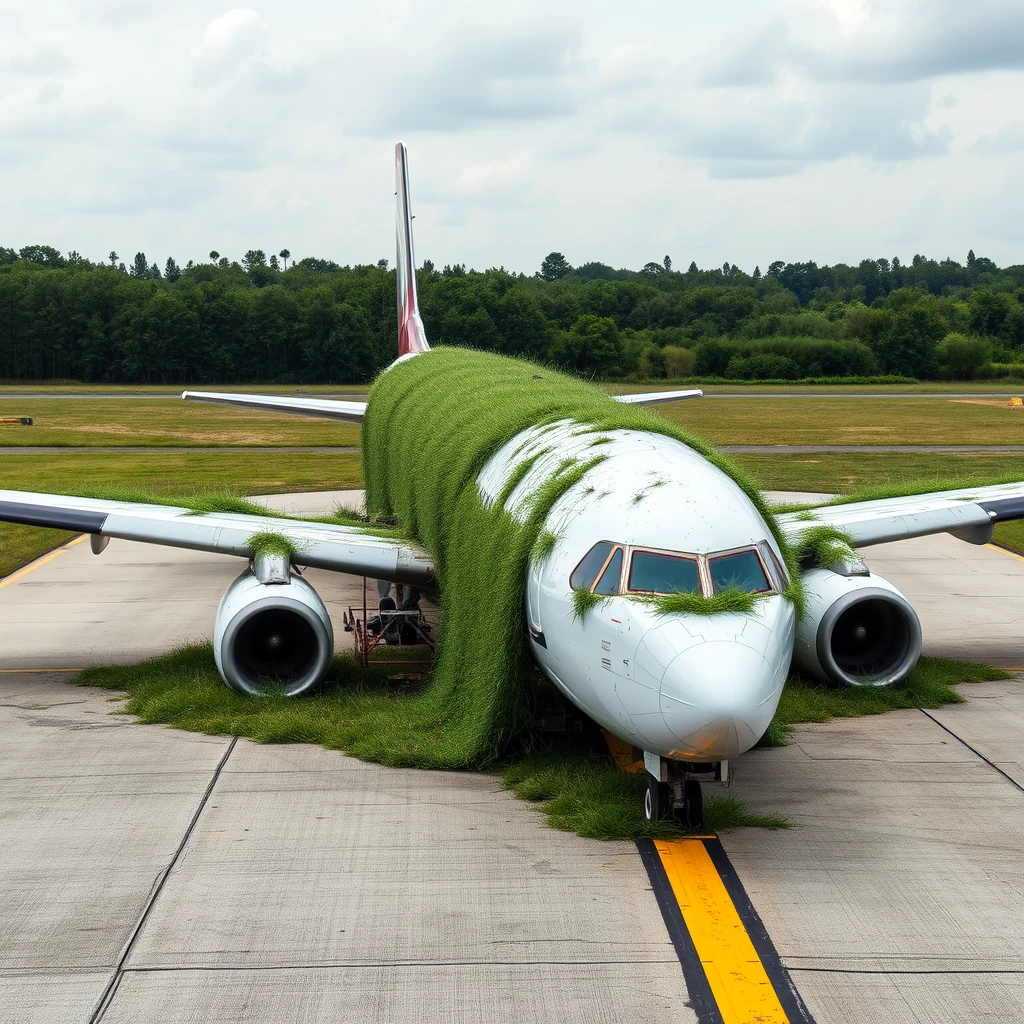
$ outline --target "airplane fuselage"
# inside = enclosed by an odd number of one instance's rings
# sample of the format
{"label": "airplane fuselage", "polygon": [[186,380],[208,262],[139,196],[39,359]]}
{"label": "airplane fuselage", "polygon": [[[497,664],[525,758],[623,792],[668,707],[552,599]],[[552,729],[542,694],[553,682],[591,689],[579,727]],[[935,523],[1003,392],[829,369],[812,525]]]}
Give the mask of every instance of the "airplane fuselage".
{"label": "airplane fuselage", "polygon": [[[774,715],[792,657],[795,623],[793,604],[781,594],[789,582],[779,547],[761,514],[734,480],[681,441],[656,433],[634,430],[597,430],[568,419],[518,433],[491,457],[477,480],[483,504],[492,506],[517,474],[522,478],[505,498],[505,510],[525,523],[533,493],[557,472],[602,458],[552,505],[529,567],[524,612],[533,657],[548,678],[576,705],[610,732],[652,754],[684,761],[714,762],[732,759],[758,742]],[[750,611],[709,614],[659,610],[657,596],[686,591],[708,596],[726,589],[741,589],[757,596]],[[579,589],[594,595],[580,600]]]}

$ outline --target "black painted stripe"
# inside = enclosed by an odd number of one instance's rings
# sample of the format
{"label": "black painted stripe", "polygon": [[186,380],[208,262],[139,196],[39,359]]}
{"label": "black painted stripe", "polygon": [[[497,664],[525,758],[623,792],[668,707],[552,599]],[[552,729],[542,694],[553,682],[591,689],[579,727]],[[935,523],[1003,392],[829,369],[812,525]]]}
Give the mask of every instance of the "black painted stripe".
{"label": "black painted stripe", "polygon": [[814,1024],[814,1019],[798,992],[788,970],[783,963],[761,919],[753,905],[739,877],[719,839],[705,840],[705,847],[719,874],[781,1003],[791,1024]]}
{"label": "black painted stripe", "polygon": [[992,523],[996,523],[1024,518],[1024,496],[978,502],[979,506],[990,515]]}
{"label": "black painted stripe", "polygon": [[723,1024],[723,1019],[712,992],[705,972],[685,923],[679,906],[660,857],[652,840],[639,838],[637,845],[642,862],[646,870],[663,919],[681,965],[692,1008],[696,1012],[698,1024]]}
{"label": "black painted stripe", "polygon": [[108,513],[102,512],[59,508],[16,502],[0,501],[0,520],[19,524],[70,530],[81,533],[100,533],[105,523]]}

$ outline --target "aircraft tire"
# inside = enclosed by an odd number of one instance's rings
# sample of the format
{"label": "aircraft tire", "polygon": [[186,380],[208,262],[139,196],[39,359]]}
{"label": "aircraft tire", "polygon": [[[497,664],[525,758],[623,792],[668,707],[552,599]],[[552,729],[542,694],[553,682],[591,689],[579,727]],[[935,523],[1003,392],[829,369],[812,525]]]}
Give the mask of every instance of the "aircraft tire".
{"label": "aircraft tire", "polygon": [[644,815],[646,820],[650,822],[660,821],[669,817],[672,812],[671,790],[670,786],[657,780],[653,775],[647,772],[647,787],[644,798]]}
{"label": "aircraft tire", "polygon": [[683,825],[690,828],[702,828],[704,823],[703,802],[703,792],[701,782],[691,779],[684,782],[684,801],[682,806],[676,810],[678,818]]}

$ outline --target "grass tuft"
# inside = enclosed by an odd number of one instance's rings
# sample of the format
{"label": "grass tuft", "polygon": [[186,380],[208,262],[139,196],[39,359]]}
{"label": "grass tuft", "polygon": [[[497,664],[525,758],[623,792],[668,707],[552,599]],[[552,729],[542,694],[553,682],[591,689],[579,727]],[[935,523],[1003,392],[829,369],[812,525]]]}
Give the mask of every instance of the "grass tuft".
{"label": "grass tuft", "polygon": [[532,557],[538,561],[542,560],[548,556],[553,549],[559,538],[557,534],[550,530],[545,529],[541,531],[534,546]]}
{"label": "grass tuft", "polygon": [[296,549],[293,543],[286,537],[280,534],[269,532],[259,532],[252,535],[247,542],[253,558],[257,558],[261,555],[280,555],[291,561],[296,554]]}
{"label": "grass tuft", "polygon": [[678,592],[645,599],[662,615],[679,614],[711,615],[730,612],[750,612],[758,599],[758,596],[736,588],[729,588],[715,592],[710,598],[698,592]]}
{"label": "grass tuft", "polygon": [[578,620],[583,619],[588,611],[600,603],[603,599],[602,595],[594,593],[586,588],[578,587],[573,589],[573,594],[572,598],[574,611],[574,618]]}
{"label": "grass tuft", "polygon": [[802,533],[796,546],[796,555],[801,569],[825,568],[857,557],[852,547],[853,539],[848,533],[833,527],[823,525],[808,529]]}

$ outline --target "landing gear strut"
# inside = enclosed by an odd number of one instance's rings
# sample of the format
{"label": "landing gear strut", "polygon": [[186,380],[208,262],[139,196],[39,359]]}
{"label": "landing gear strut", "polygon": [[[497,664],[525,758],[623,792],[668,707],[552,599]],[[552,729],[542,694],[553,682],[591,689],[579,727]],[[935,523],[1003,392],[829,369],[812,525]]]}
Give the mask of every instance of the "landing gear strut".
{"label": "landing gear strut", "polygon": [[652,822],[673,818],[686,828],[697,829],[702,828],[704,823],[702,781],[715,781],[724,782],[728,781],[728,762],[701,764],[669,760],[645,752],[644,759],[647,770],[647,785],[644,797],[644,814],[647,821]]}

